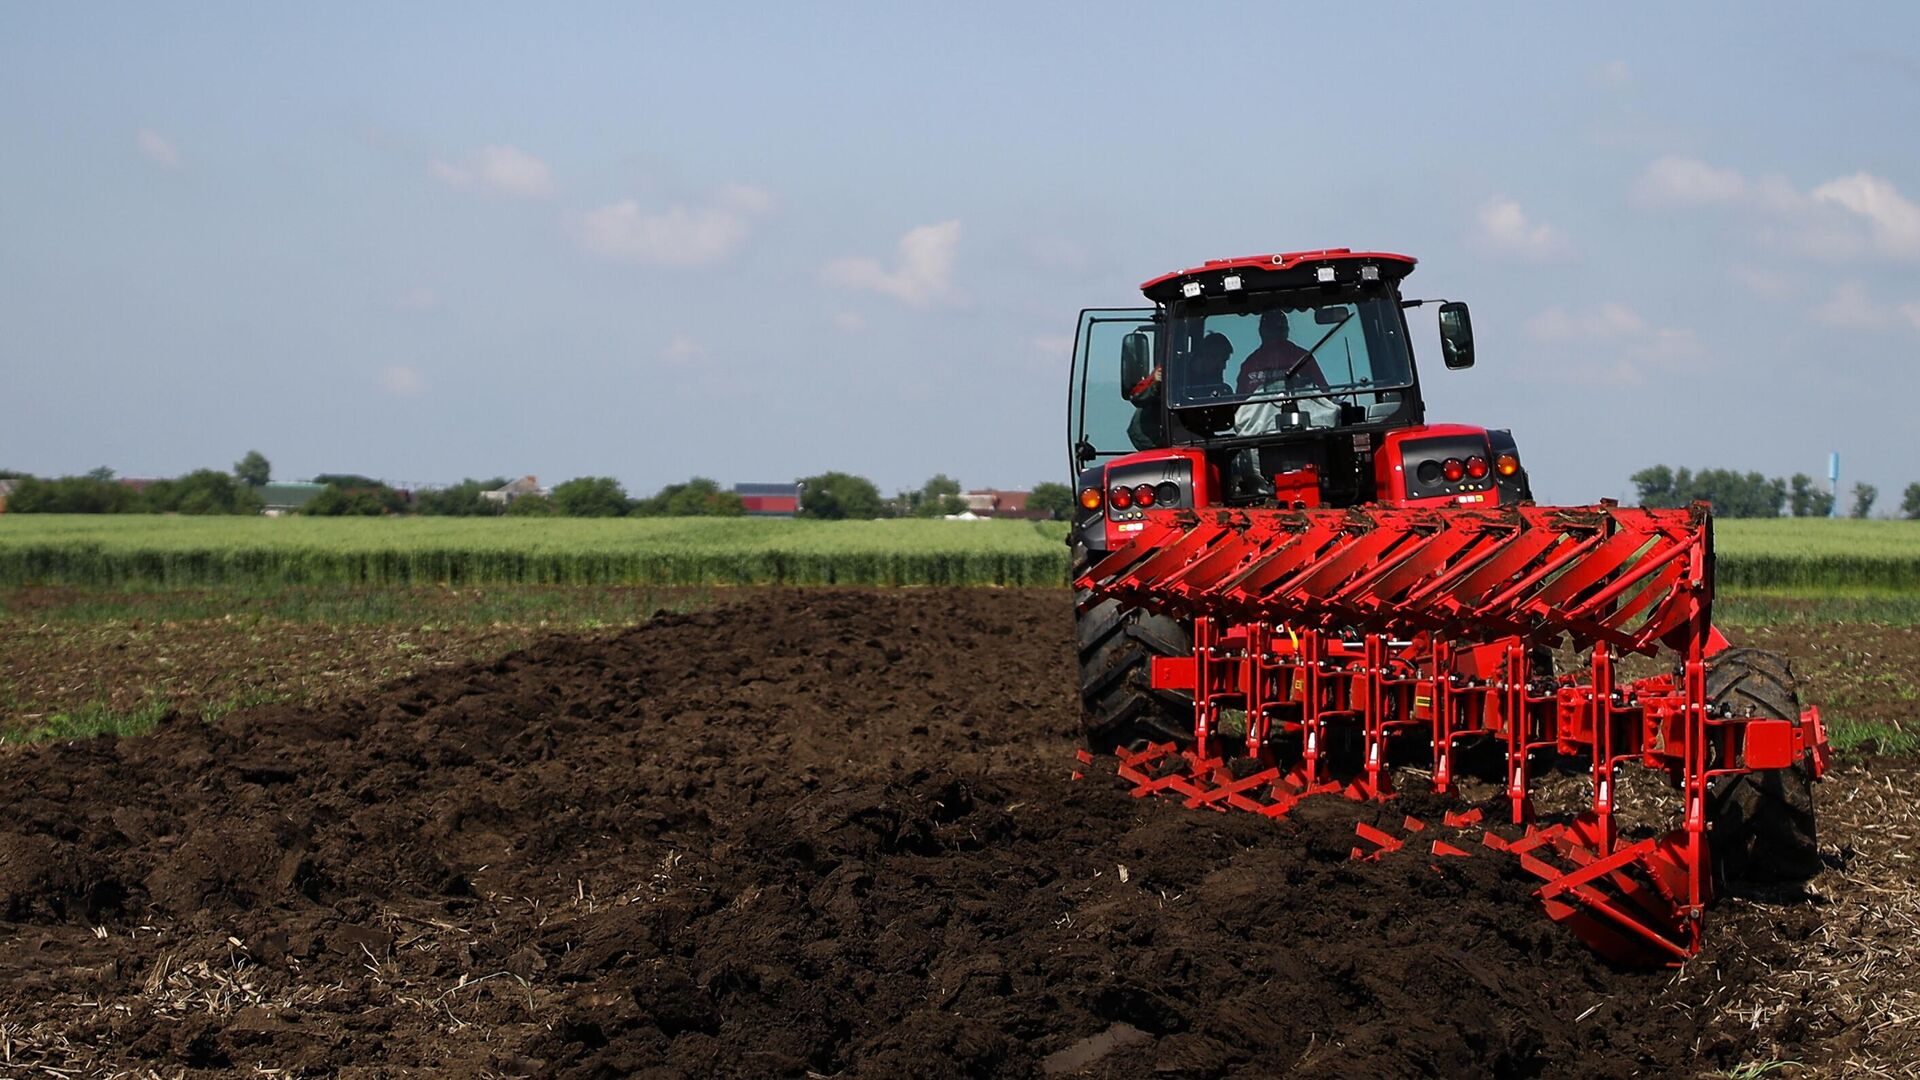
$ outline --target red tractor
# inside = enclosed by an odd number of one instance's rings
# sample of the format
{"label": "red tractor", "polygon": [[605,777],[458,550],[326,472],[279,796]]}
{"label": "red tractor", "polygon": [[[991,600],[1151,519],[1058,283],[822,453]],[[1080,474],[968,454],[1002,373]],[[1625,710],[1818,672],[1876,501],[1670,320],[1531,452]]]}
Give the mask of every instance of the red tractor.
{"label": "red tractor", "polygon": [[[1713,883],[1729,875],[1802,880],[1819,870],[1810,788],[1828,756],[1817,710],[1802,711],[1784,658],[1731,646],[1711,625],[1712,545],[1708,511],[1536,506],[1515,438],[1504,429],[1427,422],[1405,312],[1428,302],[1400,295],[1415,260],[1405,255],[1332,249],[1211,261],[1143,284],[1150,308],[1082,312],[1070,388],[1069,444],[1079,503],[1069,536],[1076,582],[1081,691],[1089,735],[1141,794],[1176,794],[1194,806],[1282,815],[1303,797],[1337,791],[1358,799],[1392,798],[1394,767],[1411,764],[1442,793],[1480,772],[1500,786],[1519,834],[1486,829],[1479,846],[1511,854],[1540,879],[1546,909],[1607,954],[1625,962],[1678,962],[1695,953]],[[1663,774],[1682,795],[1666,820],[1622,822],[1615,806],[1616,780],[1627,765]],[[1534,781],[1574,764],[1590,774],[1587,809],[1556,821],[1535,813]],[[1475,353],[1467,305],[1445,301],[1437,312],[1446,368],[1471,368]],[[1617,665],[1632,655],[1669,659],[1670,670],[1628,679]],[[1407,841],[1361,828],[1377,855]],[[1435,837],[1435,856],[1465,851]]]}

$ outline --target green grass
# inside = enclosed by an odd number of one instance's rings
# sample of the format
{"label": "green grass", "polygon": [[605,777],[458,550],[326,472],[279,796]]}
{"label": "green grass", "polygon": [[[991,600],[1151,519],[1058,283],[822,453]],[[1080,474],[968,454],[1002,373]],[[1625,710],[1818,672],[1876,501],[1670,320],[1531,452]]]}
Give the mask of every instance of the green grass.
{"label": "green grass", "polygon": [[1808,519],[1728,519],[1715,522],[1716,582],[1722,591],[1819,590],[1863,589],[1920,594],[1920,522],[1897,520]]}
{"label": "green grass", "polygon": [[1870,744],[1878,753],[1890,756],[1910,755],[1920,750],[1920,735],[1901,727],[1885,722],[1855,720],[1844,716],[1824,717],[1829,742],[1835,751],[1846,753]]}
{"label": "green grass", "polygon": [[149,734],[172,707],[166,702],[156,698],[131,709],[117,710],[105,703],[89,703],[70,710],[50,714],[32,726],[15,729],[0,729],[0,744],[80,739],[102,735],[135,736]]}
{"label": "green grass", "polygon": [[[70,584],[99,586],[513,584],[731,585],[736,584],[979,585],[1056,585],[1067,576],[1064,523],[906,521],[822,522],[775,519],[341,519],[0,514],[0,585]],[[1723,595],[1849,593],[1920,597],[1920,522],[1784,519],[1775,521],[1729,520],[1716,523],[1717,580]],[[1891,621],[1913,622],[1912,605],[1888,608]]]}
{"label": "green grass", "polygon": [[822,522],[769,519],[350,519],[170,517],[101,515],[0,515],[0,585],[39,584],[112,585],[386,585],[435,583],[652,584],[1056,585],[1065,582],[1064,526],[1057,523],[928,521]]}
{"label": "green grass", "polygon": [[1842,588],[1824,592],[1816,590],[1746,590],[1722,586],[1713,606],[1714,622],[1722,628],[1819,624],[1843,622],[1904,626],[1920,625],[1920,593],[1877,593],[1856,588]]}

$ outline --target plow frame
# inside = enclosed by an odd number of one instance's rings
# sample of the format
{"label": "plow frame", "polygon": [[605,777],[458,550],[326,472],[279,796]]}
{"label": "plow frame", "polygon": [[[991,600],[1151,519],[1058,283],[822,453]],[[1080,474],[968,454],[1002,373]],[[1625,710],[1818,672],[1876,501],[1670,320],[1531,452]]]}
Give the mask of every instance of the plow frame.
{"label": "plow frame", "polygon": [[[1108,598],[1192,622],[1192,654],[1153,660],[1150,682],[1193,697],[1192,743],[1121,752],[1119,771],[1138,795],[1177,794],[1193,807],[1283,815],[1306,796],[1341,791],[1355,799],[1391,799],[1390,755],[1396,745],[1426,744],[1435,792],[1457,794],[1457,748],[1465,739],[1492,740],[1505,753],[1504,792],[1517,839],[1486,831],[1480,848],[1508,853],[1542,882],[1536,893],[1551,916],[1621,963],[1678,963],[1697,953],[1712,888],[1708,801],[1714,779],[1809,761],[1818,776],[1828,756],[1817,709],[1798,718],[1717,715],[1707,694],[1707,660],[1726,643],[1711,627],[1712,541],[1707,509],[1630,510],[1604,505],[1568,508],[1169,511],[1150,515],[1145,529],[1081,577],[1086,606]],[[1680,791],[1679,826],[1662,837],[1622,838],[1616,820],[1617,771],[1629,763],[1665,773]],[[1532,806],[1533,764],[1551,757],[1585,757],[1592,777],[1588,809],[1571,820],[1541,825]],[[1672,656],[1674,673],[1621,680],[1617,662],[1626,654]],[[1542,652],[1568,642],[1589,654],[1579,671],[1556,674]],[[1359,742],[1359,765],[1336,780],[1328,749],[1333,737]],[[1244,737],[1231,742],[1221,729],[1230,711],[1244,716]]]}

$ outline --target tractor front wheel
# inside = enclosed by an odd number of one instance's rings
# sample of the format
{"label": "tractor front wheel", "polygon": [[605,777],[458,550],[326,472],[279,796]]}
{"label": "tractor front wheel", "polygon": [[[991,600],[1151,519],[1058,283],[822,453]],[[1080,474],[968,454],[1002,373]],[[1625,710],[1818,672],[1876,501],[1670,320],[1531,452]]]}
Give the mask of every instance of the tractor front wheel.
{"label": "tractor front wheel", "polygon": [[[1711,849],[1717,871],[1726,879],[1754,881],[1804,881],[1822,869],[1816,841],[1812,763],[1804,757],[1784,768],[1722,777],[1715,780],[1707,798]],[[1715,710],[1730,706],[1731,715],[1786,718],[1799,725],[1801,712],[1794,676],[1785,657],[1761,649],[1726,649],[1707,660],[1706,693]]]}
{"label": "tractor front wheel", "polygon": [[[1191,629],[1186,623],[1106,600],[1075,616],[1083,723],[1093,749],[1104,750],[1145,742],[1184,739],[1192,734],[1193,701],[1182,693],[1152,690],[1149,679],[1153,656],[1190,656],[1192,645]],[[1095,560],[1093,555],[1076,548],[1072,567],[1076,576]],[[1084,592],[1076,591],[1076,602],[1085,599]]]}

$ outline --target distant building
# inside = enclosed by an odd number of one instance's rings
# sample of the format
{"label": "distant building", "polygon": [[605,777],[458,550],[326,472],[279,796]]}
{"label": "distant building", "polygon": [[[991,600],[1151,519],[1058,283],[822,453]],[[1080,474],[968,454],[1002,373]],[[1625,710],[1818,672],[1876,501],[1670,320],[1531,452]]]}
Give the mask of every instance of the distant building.
{"label": "distant building", "polygon": [[5,513],[8,499],[17,484],[16,480],[9,478],[0,480],[0,513]]}
{"label": "distant building", "polygon": [[983,489],[966,492],[963,497],[969,512],[978,517],[990,517],[1032,520],[1046,520],[1052,515],[1046,510],[1028,508],[1028,500],[1031,493],[1027,491],[1011,491],[992,489]]}
{"label": "distant building", "polygon": [[495,503],[506,505],[521,497],[528,496],[546,497],[550,495],[550,490],[540,485],[536,477],[529,475],[512,481],[497,489],[481,493],[483,498]]}
{"label": "distant building", "polygon": [[277,516],[298,511],[325,489],[325,485],[306,482],[269,482],[256,490],[264,502],[263,513],[269,516]]}
{"label": "distant building", "polygon": [[793,517],[799,510],[799,485],[792,483],[736,483],[732,490],[740,499],[748,515]]}

